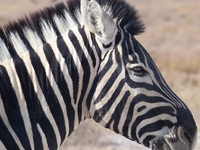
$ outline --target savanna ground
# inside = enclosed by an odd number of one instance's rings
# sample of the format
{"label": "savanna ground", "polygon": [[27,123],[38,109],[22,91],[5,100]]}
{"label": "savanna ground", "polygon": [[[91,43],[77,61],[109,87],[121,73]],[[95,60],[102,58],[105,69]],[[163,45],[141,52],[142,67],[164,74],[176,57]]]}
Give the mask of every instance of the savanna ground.
{"label": "savanna ground", "polygon": [[[191,110],[197,123],[198,127],[200,127],[200,119],[199,115],[200,105],[200,28],[200,1],[198,0],[150,0],[127,0],[137,8],[146,26],[146,32],[136,37],[152,56],[167,82],[173,90],[188,106]],[[122,137],[112,133],[112,132],[104,129],[97,124],[90,120],[85,121],[87,122],[82,123],[78,129],[69,137],[67,141],[62,147],[62,149],[73,150],[117,150],[127,149],[125,150],[138,149],[145,150],[146,148],[140,146]],[[8,21],[15,20],[21,16],[42,8],[53,3],[48,0],[42,0],[44,1],[36,0],[0,0],[0,24],[2,25],[7,23]],[[200,142],[197,143],[196,150],[200,150]]]}

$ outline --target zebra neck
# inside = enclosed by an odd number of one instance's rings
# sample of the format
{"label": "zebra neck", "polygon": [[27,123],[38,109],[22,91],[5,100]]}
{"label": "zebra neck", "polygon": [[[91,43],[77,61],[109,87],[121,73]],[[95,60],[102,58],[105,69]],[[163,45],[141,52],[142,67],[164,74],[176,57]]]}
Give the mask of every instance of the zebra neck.
{"label": "zebra neck", "polygon": [[[99,63],[99,55],[95,48],[96,47],[92,40],[91,34],[84,30],[84,28],[80,28],[75,30],[70,30],[66,33],[56,38],[47,41],[43,43],[36,33],[26,28],[26,34],[23,36],[27,37],[23,39],[16,34],[18,33],[10,35],[11,43],[6,49],[10,54],[9,58],[2,62],[0,68],[0,80],[8,86],[0,86],[0,93],[6,93],[3,91],[9,91],[2,99],[7,104],[9,104],[11,109],[15,110],[14,112],[24,117],[18,122],[27,123],[23,126],[26,128],[31,127],[34,131],[38,131],[42,135],[44,133],[53,139],[55,136],[58,145],[63,142],[66,137],[70,135],[70,133],[74,131],[81,121],[90,116],[86,104],[86,98],[89,102],[92,94],[91,90],[95,79]],[[18,102],[19,108],[13,105],[13,101]],[[29,135],[33,134],[31,130]],[[51,133],[55,133],[55,135],[50,135]]]}
{"label": "zebra neck", "polygon": [[[69,31],[56,39],[44,44],[41,48],[41,50],[37,50],[41,62],[41,66],[43,65],[45,69],[44,76],[46,76],[51,84],[47,86],[53,89],[54,93],[60,95],[56,95],[55,101],[61,101],[60,106],[67,106],[61,109],[67,112],[67,116],[69,123],[69,135],[78,125],[81,121],[90,116],[88,110],[86,106],[86,100],[90,101],[89,95],[92,95],[91,89],[96,75],[99,63],[99,55],[95,48],[94,43],[92,40],[92,35],[83,28],[77,28]],[[47,85],[46,81],[43,85]],[[39,60],[33,60],[37,62]],[[43,82],[46,80],[44,78]],[[37,71],[40,72],[40,69]]]}
{"label": "zebra neck", "polygon": [[60,93],[61,96],[56,96],[64,99],[57,99],[63,101],[64,105],[62,105],[67,107],[61,109],[67,111],[67,116],[69,123],[69,131],[68,135],[77,127],[80,122],[86,118],[90,117],[88,110],[86,106],[86,100],[90,102],[90,97],[93,93],[92,88],[95,83],[94,82],[96,76],[99,63],[99,55],[96,49],[95,43],[93,40],[92,35],[83,28],[77,28],[79,29],[70,30],[62,36],[58,37],[55,41],[51,41],[51,43],[47,43],[43,45],[43,49],[46,60],[42,61],[48,62],[45,68],[49,68],[49,72],[53,72],[49,75],[49,79],[53,88],[58,88],[52,91],[59,91],[55,93]]}

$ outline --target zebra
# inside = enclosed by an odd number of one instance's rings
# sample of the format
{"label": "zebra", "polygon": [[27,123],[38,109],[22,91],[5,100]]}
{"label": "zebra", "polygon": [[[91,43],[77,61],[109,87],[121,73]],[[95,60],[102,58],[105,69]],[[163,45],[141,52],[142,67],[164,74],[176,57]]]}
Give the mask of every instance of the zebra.
{"label": "zebra", "polygon": [[123,0],[67,0],[69,1],[56,4],[11,23],[0,28],[0,149],[16,149],[34,149],[38,150],[45,149],[55,150],[59,148],[69,135],[78,127],[79,123],[87,118],[91,118],[104,127],[109,129],[129,139],[145,146],[153,150],[192,150],[195,144],[197,131],[197,127],[190,111],[183,101],[179,99],[167,84],[150,56],[142,45],[136,40],[135,36],[145,31],[144,25],[135,8]]}

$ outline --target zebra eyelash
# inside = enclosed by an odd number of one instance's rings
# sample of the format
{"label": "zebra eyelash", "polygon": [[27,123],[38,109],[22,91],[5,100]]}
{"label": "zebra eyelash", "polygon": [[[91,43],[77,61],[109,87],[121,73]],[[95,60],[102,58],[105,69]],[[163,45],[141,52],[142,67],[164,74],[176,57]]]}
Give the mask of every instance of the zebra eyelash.
{"label": "zebra eyelash", "polygon": [[138,66],[134,67],[130,69],[131,71],[132,73],[133,71],[133,74],[139,77],[143,77],[147,75],[148,75],[148,71],[145,69],[143,69],[145,68],[141,66]]}
{"label": "zebra eyelash", "polygon": [[149,73],[147,69],[146,69],[144,65],[140,64],[136,64],[128,66],[128,70],[134,75],[140,77],[144,77],[148,75]]}

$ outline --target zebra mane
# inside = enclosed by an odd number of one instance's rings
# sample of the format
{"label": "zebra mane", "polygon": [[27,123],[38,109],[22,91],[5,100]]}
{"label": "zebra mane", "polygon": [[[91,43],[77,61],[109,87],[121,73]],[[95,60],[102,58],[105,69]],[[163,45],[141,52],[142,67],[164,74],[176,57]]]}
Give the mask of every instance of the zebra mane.
{"label": "zebra mane", "polygon": [[[12,54],[12,49],[13,41],[12,37],[18,40],[14,42],[20,42],[19,38],[26,44],[27,39],[26,38],[26,32],[29,32],[29,35],[33,35],[40,38],[42,42],[46,43],[48,37],[50,41],[53,35],[53,39],[58,36],[67,31],[73,27],[83,25],[83,21],[81,15],[80,4],[80,0],[67,0],[67,3],[59,3],[54,6],[48,7],[42,10],[25,17],[14,22],[8,24],[0,28],[0,63],[6,59],[10,59]],[[97,0],[102,7],[105,12],[117,23],[117,25],[124,29],[133,35],[141,34],[144,30],[144,26],[142,22],[135,9],[123,0]],[[35,45],[38,44],[36,40]]]}
{"label": "zebra mane", "polygon": [[[40,31],[40,26],[41,20],[43,20],[47,22],[54,27],[53,17],[56,15],[68,22],[69,21],[64,19],[66,19],[66,12],[70,15],[75,22],[79,25],[81,24],[81,21],[79,17],[78,18],[78,13],[80,13],[80,0],[67,0],[66,5],[64,3],[60,3],[54,6],[46,8],[44,10],[34,13],[29,16],[19,20],[15,22],[10,23],[4,27],[0,28],[0,34],[1,36],[3,32],[6,33],[19,31],[22,29],[27,27],[35,31]],[[125,29],[127,31],[133,35],[141,34],[144,30],[144,26],[136,10],[131,6],[123,0],[97,0],[101,6],[103,6],[104,11],[106,11],[120,27]]]}

